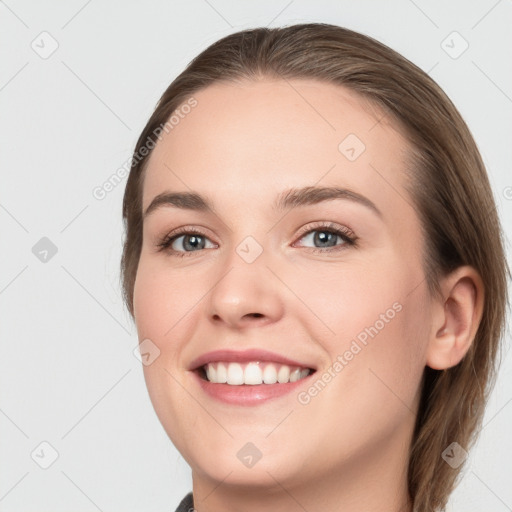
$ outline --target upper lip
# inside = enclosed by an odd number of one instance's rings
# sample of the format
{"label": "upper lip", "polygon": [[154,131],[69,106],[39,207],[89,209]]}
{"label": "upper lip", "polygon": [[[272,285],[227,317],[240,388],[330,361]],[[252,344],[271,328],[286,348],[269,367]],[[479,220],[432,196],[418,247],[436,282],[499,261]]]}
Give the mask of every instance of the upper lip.
{"label": "upper lip", "polygon": [[246,362],[257,361],[274,362],[290,366],[298,366],[296,367],[315,369],[309,364],[297,361],[269,351],[258,349],[250,349],[242,351],[238,351],[223,349],[225,350],[217,350],[206,353],[193,360],[190,365],[190,370],[195,370],[211,362],[221,361],[222,362]]}

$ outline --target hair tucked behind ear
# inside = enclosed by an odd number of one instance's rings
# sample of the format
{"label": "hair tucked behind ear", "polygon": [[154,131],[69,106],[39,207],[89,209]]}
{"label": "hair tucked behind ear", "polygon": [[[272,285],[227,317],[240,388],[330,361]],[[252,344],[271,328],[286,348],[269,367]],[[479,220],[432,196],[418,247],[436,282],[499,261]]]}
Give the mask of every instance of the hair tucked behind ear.
{"label": "hair tucked behind ear", "polygon": [[453,468],[442,459],[442,452],[454,441],[468,451],[479,432],[486,402],[495,380],[508,300],[506,279],[511,275],[505,259],[500,225],[486,171],[476,145],[466,124],[450,100],[427,74],[393,50],[369,37],[337,26],[324,24],[302,24],[279,28],[257,28],[232,34],[218,41],[199,54],[165,91],[136,144],[134,154],[137,158],[128,178],[123,203],[123,216],[126,233],[121,264],[121,275],[125,302],[133,317],[133,292],[142,243],[142,189],[146,163],[151,152],[140,159],[141,150],[176,109],[196,92],[215,82],[267,78],[284,79],[315,79],[349,88],[376,106],[401,128],[410,143],[409,188],[421,221],[425,243],[424,266],[428,286],[433,295],[439,292],[438,284],[441,276],[461,265],[471,265],[478,271],[484,282],[485,296],[483,316],[471,348],[459,364],[442,372],[426,368],[423,380],[421,400],[409,460],[408,485],[415,512],[432,512],[444,509],[463,465]]}

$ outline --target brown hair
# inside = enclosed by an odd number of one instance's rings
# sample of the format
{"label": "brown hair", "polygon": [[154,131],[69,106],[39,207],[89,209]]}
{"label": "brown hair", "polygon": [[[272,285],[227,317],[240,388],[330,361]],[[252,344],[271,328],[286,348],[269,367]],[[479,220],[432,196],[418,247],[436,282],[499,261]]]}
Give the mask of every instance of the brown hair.
{"label": "brown hair", "polygon": [[124,299],[133,319],[133,292],[142,243],[142,189],[146,164],[151,152],[140,158],[141,151],[178,108],[196,92],[215,82],[245,79],[315,79],[344,86],[379,107],[397,126],[402,128],[410,143],[410,191],[421,222],[425,241],[424,262],[426,281],[432,294],[439,294],[439,278],[461,265],[471,265],[479,272],[485,287],[483,316],[471,347],[460,364],[443,371],[426,368],[423,378],[422,392],[410,454],[408,470],[408,486],[415,512],[430,512],[444,509],[463,466],[453,468],[442,459],[442,452],[454,441],[468,451],[478,435],[488,397],[495,383],[508,301],[507,278],[511,274],[505,259],[500,224],[485,167],[468,127],[448,97],[426,73],[392,49],[367,36],[333,25],[313,23],[271,29],[265,28],[250,29],[229,35],[214,43],[195,58],[164,92],[135,147],[133,165],[126,186],[123,204],[123,217],[126,231],[121,266],[121,274]]}

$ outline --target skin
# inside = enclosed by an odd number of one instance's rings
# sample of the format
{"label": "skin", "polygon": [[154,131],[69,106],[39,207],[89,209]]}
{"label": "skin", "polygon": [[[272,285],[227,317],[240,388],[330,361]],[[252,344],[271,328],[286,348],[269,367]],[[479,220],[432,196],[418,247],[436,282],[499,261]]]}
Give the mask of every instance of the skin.
{"label": "skin", "polygon": [[[312,80],[279,81],[264,79],[211,86],[193,95],[199,104],[157,144],[150,158],[143,188],[143,211],[161,191],[195,191],[213,201],[215,214],[167,206],[156,210],[144,220],[142,250],[134,290],[134,310],[139,340],[149,339],[160,349],[160,356],[143,370],[154,409],[170,438],[192,468],[195,508],[200,511],[338,511],[342,503],[344,512],[411,512],[405,475],[424,366],[440,369],[456,365],[468,350],[481,318],[483,289],[479,275],[470,267],[462,267],[442,280],[442,299],[429,296],[421,263],[425,245],[413,201],[405,189],[404,156],[408,146],[400,131],[349,89]],[[261,348],[312,364],[320,378],[351,345],[352,341],[397,302],[402,308],[307,405],[298,401],[297,394],[308,389],[312,382],[281,398],[251,407],[224,404],[205,395],[189,369],[192,360],[205,352],[222,348],[238,349]],[[271,208],[276,195],[289,187],[340,186],[364,195],[380,209],[381,217],[363,205],[343,198],[274,213]],[[179,238],[172,247],[188,255],[181,258],[169,251],[158,251],[157,244],[168,234],[182,226],[193,226],[206,233],[205,249],[194,251]],[[317,220],[350,228],[357,236],[356,246],[337,238],[335,248],[314,241]],[[367,148],[354,162],[347,159],[337,147],[348,134],[355,134]],[[264,249],[260,256],[249,265],[235,249],[249,235]],[[263,454],[252,468],[245,467],[235,454],[249,441]],[[312,226],[301,235],[299,229]]]}

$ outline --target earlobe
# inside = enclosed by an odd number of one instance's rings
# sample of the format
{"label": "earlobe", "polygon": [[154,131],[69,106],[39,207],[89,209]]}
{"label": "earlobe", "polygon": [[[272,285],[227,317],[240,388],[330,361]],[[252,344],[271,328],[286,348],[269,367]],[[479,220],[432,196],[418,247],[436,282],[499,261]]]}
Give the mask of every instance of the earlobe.
{"label": "earlobe", "polygon": [[473,267],[464,266],[457,269],[443,279],[441,286],[442,292],[442,299],[435,299],[433,307],[431,336],[429,340],[426,355],[426,365],[434,369],[446,369],[457,365],[463,358],[470,348],[473,342],[482,317],[484,300],[484,286],[481,277]]}

